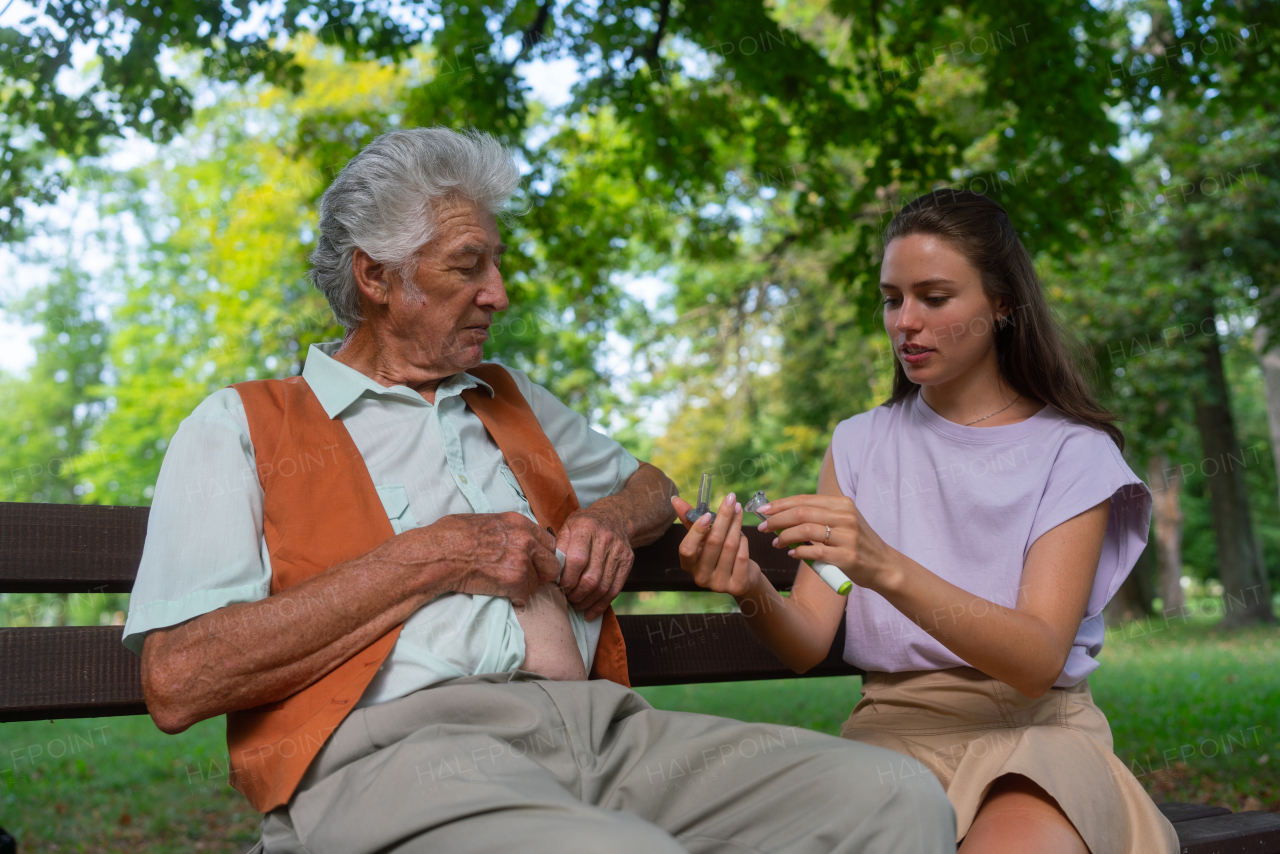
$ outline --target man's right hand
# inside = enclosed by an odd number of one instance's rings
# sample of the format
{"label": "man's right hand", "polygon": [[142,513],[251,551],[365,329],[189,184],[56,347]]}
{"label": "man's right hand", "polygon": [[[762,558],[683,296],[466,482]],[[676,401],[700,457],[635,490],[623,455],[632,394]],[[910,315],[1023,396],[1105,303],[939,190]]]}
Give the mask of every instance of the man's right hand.
{"label": "man's right hand", "polygon": [[532,597],[539,584],[555,580],[562,570],[555,553],[555,537],[516,511],[495,514],[458,514],[446,516],[430,525],[406,531],[387,541],[369,556],[398,564],[414,575],[417,584],[437,590],[443,589],[461,593],[502,596],[521,606]]}

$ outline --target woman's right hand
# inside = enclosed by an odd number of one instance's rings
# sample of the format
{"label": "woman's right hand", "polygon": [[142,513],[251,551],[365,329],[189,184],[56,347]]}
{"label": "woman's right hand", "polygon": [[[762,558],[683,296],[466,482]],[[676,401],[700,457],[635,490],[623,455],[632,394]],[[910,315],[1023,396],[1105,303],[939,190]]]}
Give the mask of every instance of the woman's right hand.
{"label": "woman's right hand", "polygon": [[747,595],[762,576],[761,568],[748,557],[748,542],[742,533],[743,508],[731,492],[722,502],[714,521],[710,523],[710,513],[701,517],[694,523],[688,523],[686,514],[693,506],[674,495],[671,500],[678,517],[688,530],[678,550],[681,567],[692,576],[698,585],[706,589],[739,597]]}

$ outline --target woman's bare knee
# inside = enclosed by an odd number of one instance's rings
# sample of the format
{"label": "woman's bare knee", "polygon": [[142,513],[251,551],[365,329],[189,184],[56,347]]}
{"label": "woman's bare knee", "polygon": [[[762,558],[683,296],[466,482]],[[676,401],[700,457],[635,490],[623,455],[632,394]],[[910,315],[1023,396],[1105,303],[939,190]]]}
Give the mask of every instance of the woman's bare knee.
{"label": "woman's bare knee", "polygon": [[998,854],[1033,851],[1055,854],[1088,854],[1089,849],[1058,803],[1041,787],[1023,775],[1006,775],[995,782],[981,806],[960,848],[960,854]]}

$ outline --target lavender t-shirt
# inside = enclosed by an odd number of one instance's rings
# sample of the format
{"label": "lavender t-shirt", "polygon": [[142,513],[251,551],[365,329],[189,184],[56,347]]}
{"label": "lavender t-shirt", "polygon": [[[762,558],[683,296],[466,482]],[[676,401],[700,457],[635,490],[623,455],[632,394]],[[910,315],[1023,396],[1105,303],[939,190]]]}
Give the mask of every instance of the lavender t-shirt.
{"label": "lavender t-shirt", "polygon": [[[946,420],[931,409],[916,392],[892,406],[881,406],[841,422],[833,432],[832,451],[839,488],[854,502],[873,530],[889,545],[951,583],[1000,606],[1015,607],[1027,551],[1042,534],[1110,497],[1110,514],[1099,564],[1082,623],[1056,687],[1074,686],[1095,669],[1105,633],[1102,610],[1130,572],[1146,544],[1151,513],[1151,492],[1127,465],[1112,439],[1104,432],[1068,416],[1049,404],[1021,423],[991,427],[963,426]],[[869,671],[935,670],[968,665],[876,593],[855,585],[848,599],[845,661]],[[944,630],[950,614],[944,610],[920,622]]]}

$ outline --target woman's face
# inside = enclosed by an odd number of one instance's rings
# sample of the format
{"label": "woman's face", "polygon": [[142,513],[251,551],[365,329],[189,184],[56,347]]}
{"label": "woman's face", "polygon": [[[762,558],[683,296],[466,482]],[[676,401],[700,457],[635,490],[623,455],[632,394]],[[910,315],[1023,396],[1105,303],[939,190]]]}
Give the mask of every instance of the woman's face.
{"label": "woman's face", "polygon": [[911,381],[924,386],[940,385],[963,375],[988,356],[994,369],[993,328],[995,309],[983,290],[980,274],[963,255],[935,235],[913,234],[890,241],[882,261],[880,286],[884,308],[884,322],[897,358]]}

